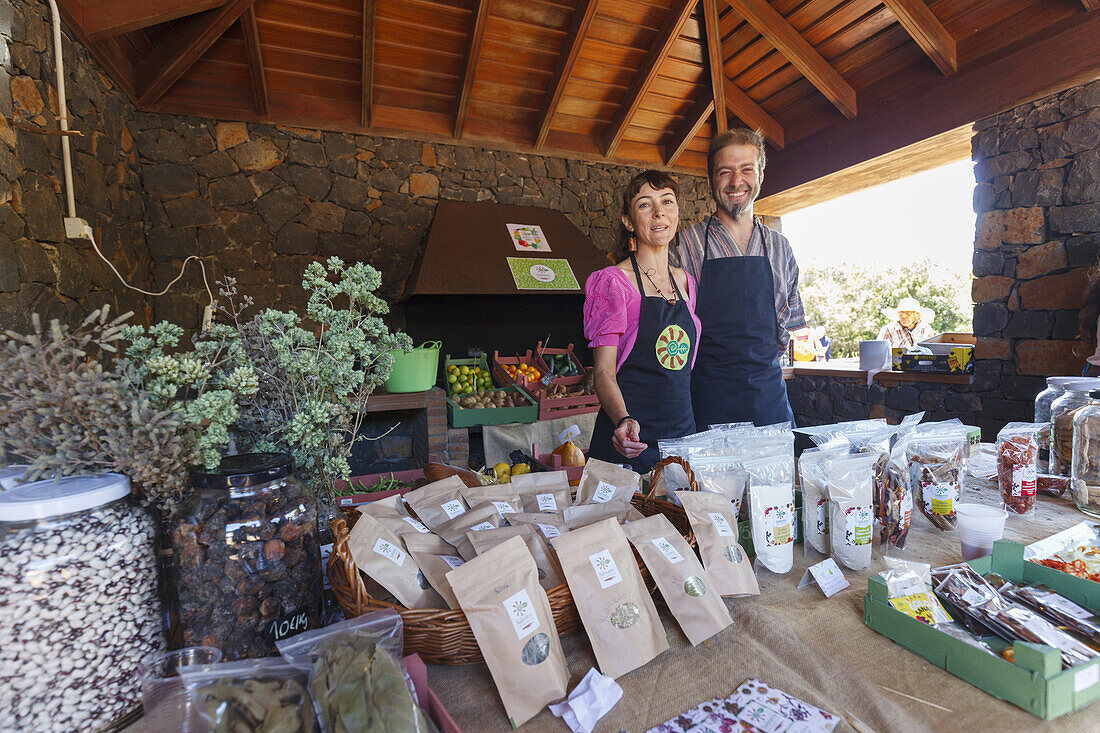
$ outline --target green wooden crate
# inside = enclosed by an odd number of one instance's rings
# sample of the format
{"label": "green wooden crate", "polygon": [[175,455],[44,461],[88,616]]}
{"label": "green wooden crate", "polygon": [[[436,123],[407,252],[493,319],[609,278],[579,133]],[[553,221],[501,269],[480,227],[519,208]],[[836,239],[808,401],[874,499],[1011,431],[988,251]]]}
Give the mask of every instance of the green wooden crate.
{"label": "green wooden crate", "polygon": [[[1058,650],[1048,646],[1017,642],[1013,645],[1015,663],[988,654],[962,641],[934,629],[893,608],[889,603],[886,584],[877,575],[868,580],[868,591],[864,597],[864,624],[926,660],[1000,699],[1010,702],[1039,717],[1049,719],[1082,709],[1100,698],[1100,658],[1063,671]],[[1093,611],[1097,611],[1100,592],[1080,584],[1100,585],[1023,560],[1024,545],[1002,540],[995,543],[992,555],[968,563],[980,574],[996,573],[1014,583],[1023,585],[1042,583]],[[1006,646],[1003,641],[993,649]]]}
{"label": "green wooden crate", "polygon": [[450,389],[447,380],[448,367],[452,365],[461,366],[480,367],[488,373],[493,386],[497,386],[496,382],[493,378],[491,370],[489,369],[487,357],[484,355],[474,358],[453,358],[447,353],[444,360],[444,368],[440,379],[439,384],[449,396]]}
{"label": "green wooden crate", "polygon": [[505,391],[517,391],[524,395],[528,404],[522,407],[490,408],[485,409],[459,408],[450,397],[446,398],[449,422],[452,427],[457,428],[484,425],[498,425],[512,423],[529,423],[536,422],[538,417],[538,406],[530,394],[516,384],[501,388]]}

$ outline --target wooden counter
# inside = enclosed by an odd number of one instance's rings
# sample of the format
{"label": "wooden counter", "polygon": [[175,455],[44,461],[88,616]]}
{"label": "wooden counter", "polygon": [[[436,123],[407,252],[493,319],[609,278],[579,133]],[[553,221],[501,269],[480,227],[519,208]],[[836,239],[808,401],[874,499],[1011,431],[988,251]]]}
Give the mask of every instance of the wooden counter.
{"label": "wooden counter", "polygon": [[[783,367],[784,380],[788,380],[799,377],[824,377],[859,380],[866,383],[867,371],[859,369],[858,365],[839,361],[827,362],[800,362],[795,367]],[[972,375],[891,371],[877,373],[872,381],[885,385],[919,382],[955,385],[967,385],[971,383]]]}

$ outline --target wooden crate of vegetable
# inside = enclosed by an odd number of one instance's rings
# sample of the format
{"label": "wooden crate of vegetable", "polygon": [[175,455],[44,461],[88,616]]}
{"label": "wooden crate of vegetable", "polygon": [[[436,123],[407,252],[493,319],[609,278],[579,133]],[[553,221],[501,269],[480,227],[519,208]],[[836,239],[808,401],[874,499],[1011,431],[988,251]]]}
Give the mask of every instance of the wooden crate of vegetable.
{"label": "wooden crate of vegetable", "polygon": [[403,494],[426,483],[425,472],[422,468],[412,470],[370,474],[353,477],[347,481],[338,481],[336,487],[337,506],[342,507],[356,506],[398,494]]}
{"label": "wooden crate of vegetable", "polygon": [[493,351],[492,364],[492,374],[500,385],[517,385],[523,387],[529,394],[537,394],[543,387],[540,380],[544,372],[536,363],[536,359],[531,350],[527,350],[524,356],[503,356],[497,351]]}
{"label": "wooden crate of vegetable", "polygon": [[521,387],[516,385],[510,385],[505,387],[447,398],[448,418],[451,426],[457,428],[479,425],[498,425],[510,423],[529,423],[537,421],[539,409],[535,399]]}
{"label": "wooden crate of vegetable", "polygon": [[539,421],[595,412],[600,408],[599,400],[595,393],[593,368],[584,366],[576,355],[572,342],[564,349],[544,347],[540,341],[535,352],[536,366],[546,374],[552,370],[555,375],[552,381],[538,393],[539,405]]}

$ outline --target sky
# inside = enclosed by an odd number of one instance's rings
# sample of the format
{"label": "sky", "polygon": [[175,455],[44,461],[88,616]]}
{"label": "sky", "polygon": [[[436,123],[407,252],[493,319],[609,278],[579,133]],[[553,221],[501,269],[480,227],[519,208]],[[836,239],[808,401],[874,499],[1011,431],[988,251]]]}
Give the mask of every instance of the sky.
{"label": "sky", "polygon": [[972,202],[974,188],[973,163],[968,159],[852,194],[782,216],[782,231],[789,239],[798,262],[824,265],[851,262],[891,267],[927,257],[949,269],[971,273],[975,224]]}

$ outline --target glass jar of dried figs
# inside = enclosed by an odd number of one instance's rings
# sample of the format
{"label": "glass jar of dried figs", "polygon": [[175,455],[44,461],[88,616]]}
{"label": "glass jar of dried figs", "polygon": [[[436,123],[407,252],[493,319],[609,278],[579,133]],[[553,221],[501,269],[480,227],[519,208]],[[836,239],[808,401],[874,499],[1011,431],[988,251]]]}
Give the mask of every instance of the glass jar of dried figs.
{"label": "glass jar of dried figs", "polygon": [[150,515],[129,501],[130,481],[121,474],[76,476],[25,483],[0,492],[0,731],[100,730],[141,703],[139,666],[144,657],[164,650],[154,548],[155,525]]}
{"label": "glass jar of dried figs", "polygon": [[214,646],[222,650],[224,661],[275,654],[275,641],[319,625],[322,581],[314,499],[291,474],[288,455],[276,453],[253,453],[226,457],[217,469],[191,471],[192,494],[183,502],[172,519],[170,529],[180,609],[180,623],[184,645]]}
{"label": "glass jar of dried figs", "polygon": [[1068,477],[1071,473],[1073,442],[1073,421],[1077,411],[1089,403],[1089,391],[1100,388],[1100,378],[1082,378],[1065,383],[1063,394],[1055,399],[1051,407],[1050,421],[1052,426],[1049,468],[1049,473]]}

